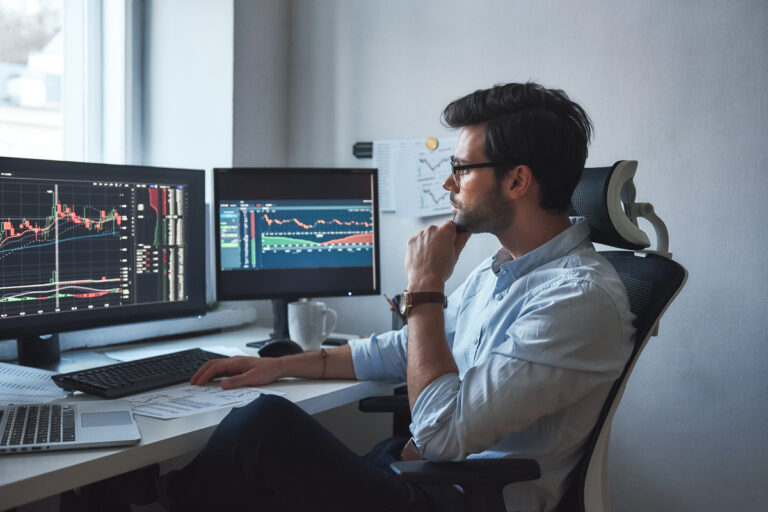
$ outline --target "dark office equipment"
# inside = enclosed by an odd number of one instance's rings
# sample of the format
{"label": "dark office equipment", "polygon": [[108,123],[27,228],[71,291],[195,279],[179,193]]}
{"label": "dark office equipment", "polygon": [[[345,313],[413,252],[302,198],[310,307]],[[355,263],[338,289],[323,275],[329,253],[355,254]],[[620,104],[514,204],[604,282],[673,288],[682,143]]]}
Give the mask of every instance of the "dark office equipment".
{"label": "dark office equipment", "polygon": [[302,347],[296,342],[287,339],[268,341],[258,352],[261,357],[281,357],[287,355],[302,353],[303,351]]}
{"label": "dark office equipment", "polygon": [[349,340],[346,338],[330,337],[321,343],[324,345],[336,347],[340,346],[347,345]]}
{"label": "dark office equipment", "polygon": [[358,142],[353,145],[353,155],[358,158],[372,158],[373,154],[373,142]]}
{"label": "dark office equipment", "polygon": [[106,398],[118,398],[180,383],[189,380],[199,367],[208,360],[227,357],[199,349],[191,349],[179,352],[132,361],[125,362],[53,376],[54,383],[65,389],[81,391]]}
{"label": "dark office equipment", "polygon": [[204,171],[11,158],[0,157],[0,329],[4,336],[18,338],[19,363],[33,366],[51,365],[59,360],[58,332],[108,325],[203,314],[205,310]]}
{"label": "dark office equipment", "polygon": [[217,300],[272,299],[274,320],[271,339],[288,339],[287,318],[287,302],[300,298],[380,294],[379,269],[379,237],[377,195],[377,174],[376,169],[234,168],[214,170],[214,195],[217,290]]}
{"label": "dark office equipment", "polygon": [[[557,508],[558,512],[604,512],[610,510],[610,499],[606,485],[607,450],[611,423],[634,365],[651,336],[657,334],[660,318],[684,286],[687,276],[686,269],[670,258],[667,229],[648,203],[635,203],[635,189],[632,181],[637,167],[637,161],[620,161],[609,168],[586,168],[573,196],[570,213],[585,217],[591,228],[591,240],[595,243],[609,245],[626,250],[600,252],[615,268],[627,291],[631,309],[637,318],[634,349],[620,377],[615,381],[595,426],[587,441],[584,454],[571,475],[571,482]],[[411,482],[461,485],[465,490],[471,510],[505,511],[502,491],[505,486],[515,482],[540,478],[538,464],[528,459],[492,459],[448,463],[424,461],[402,461],[393,463],[392,468],[402,478]],[[371,397],[360,402],[360,410],[376,412],[389,408],[396,416],[395,425],[408,424],[409,412],[407,395],[402,397]],[[645,249],[651,245],[646,235],[637,227],[637,217],[643,217],[650,221],[656,232],[657,248],[652,250]],[[379,398],[398,404],[379,403]]]}

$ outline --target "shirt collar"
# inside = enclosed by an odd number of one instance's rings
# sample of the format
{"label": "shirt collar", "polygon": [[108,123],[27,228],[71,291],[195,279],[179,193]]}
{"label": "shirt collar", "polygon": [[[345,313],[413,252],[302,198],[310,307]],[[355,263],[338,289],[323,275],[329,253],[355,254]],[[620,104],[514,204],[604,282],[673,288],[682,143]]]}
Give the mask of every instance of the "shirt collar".
{"label": "shirt collar", "polygon": [[551,261],[566,255],[589,238],[590,230],[589,225],[583,217],[571,217],[571,226],[544,244],[518,258],[514,259],[508,251],[502,247],[493,257],[492,268],[493,272],[498,275],[502,268],[518,278],[539,267]]}

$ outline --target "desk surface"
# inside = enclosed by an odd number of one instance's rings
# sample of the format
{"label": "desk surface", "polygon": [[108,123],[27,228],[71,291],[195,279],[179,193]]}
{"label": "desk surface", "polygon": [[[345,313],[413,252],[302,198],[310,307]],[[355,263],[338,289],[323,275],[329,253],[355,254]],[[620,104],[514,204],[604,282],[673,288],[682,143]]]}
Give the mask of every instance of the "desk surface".
{"label": "desk surface", "polygon": [[[201,449],[216,426],[228,414],[229,408],[170,420],[163,420],[135,415],[143,439],[136,445],[125,448],[72,450],[48,453],[0,456],[0,509],[11,508],[148,465],[172,459]],[[391,393],[393,386],[382,382],[360,381],[318,381],[285,379],[262,388],[283,392],[286,397],[311,415],[356,401],[370,395]],[[221,333],[165,342],[161,344],[180,350],[194,346],[203,348],[218,345],[235,346],[255,355],[255,350],[245,347],[244,343],[265,337],[269,329],[249,327]],[[62,372],[85,365],[96,366],[114,362],[99,353],[109,351],[116,347],[103,347],[98,353],[82,351],[62,354]],[[95,397],[79,394],[66,400],[89,400]]]}

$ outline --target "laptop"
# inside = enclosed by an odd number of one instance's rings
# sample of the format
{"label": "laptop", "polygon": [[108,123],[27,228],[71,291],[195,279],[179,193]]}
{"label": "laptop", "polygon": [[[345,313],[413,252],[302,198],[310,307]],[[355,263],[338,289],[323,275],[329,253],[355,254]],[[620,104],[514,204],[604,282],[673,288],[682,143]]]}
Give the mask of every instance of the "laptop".
{"label": "laptop", "polygon": [[140,440],[140,433],[133,417],[131,405],[125,400],[95,400],[97,401],[61,402],[38,404],[6,405],[0,406],[0,455],[7,454],[44,452],[56,450],[117,446],[135,444]]}

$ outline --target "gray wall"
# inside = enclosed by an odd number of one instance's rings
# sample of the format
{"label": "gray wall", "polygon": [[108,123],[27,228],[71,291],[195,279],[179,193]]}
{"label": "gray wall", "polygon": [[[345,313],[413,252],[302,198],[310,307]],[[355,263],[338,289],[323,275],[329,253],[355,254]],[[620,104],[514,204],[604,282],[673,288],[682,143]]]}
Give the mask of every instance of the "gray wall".
{"label": "gray wall", "polygon": [[[614,423],[610,459],[610,478],[616,511],[684,511],[763,510],[768,497],[768,378],[768,329],[766,271],[762,263],[768,246],[760,217],[762,195],[768,190],[766,141],[768,137],[768,4],[764,1],[570,1],[350,0],[235,1],[235,126],[233,160],[241,165],[273,162],[300,165],[371,165],[350,156],[354,141],[447,134],[438,121],[445,103],[474,89],[502,82],[534,80],[565,90],[589,112],[597,129],[587,165],[607,165],[618,159],[638,159],[638,200],[652,202],[669,228],[673,254],[690,272],[689,284],[670,309],[632,377]],[[395,293],[406,284],[402,264],[406,239],[428,222],[441,222],[444,217],[416,220],[382,214],[382,275],[384,292]],[[367,332],[385,329],[390,321],[382,297],[328,300],[340,312],[340,331]],[[490,236],[472,238],[449,285],[451,289],[496,243]],[[269,82],[246,91],[248,80],[264,82],[263,73],[273,73]],[[256,28],[280,26],[266,35]]]}

